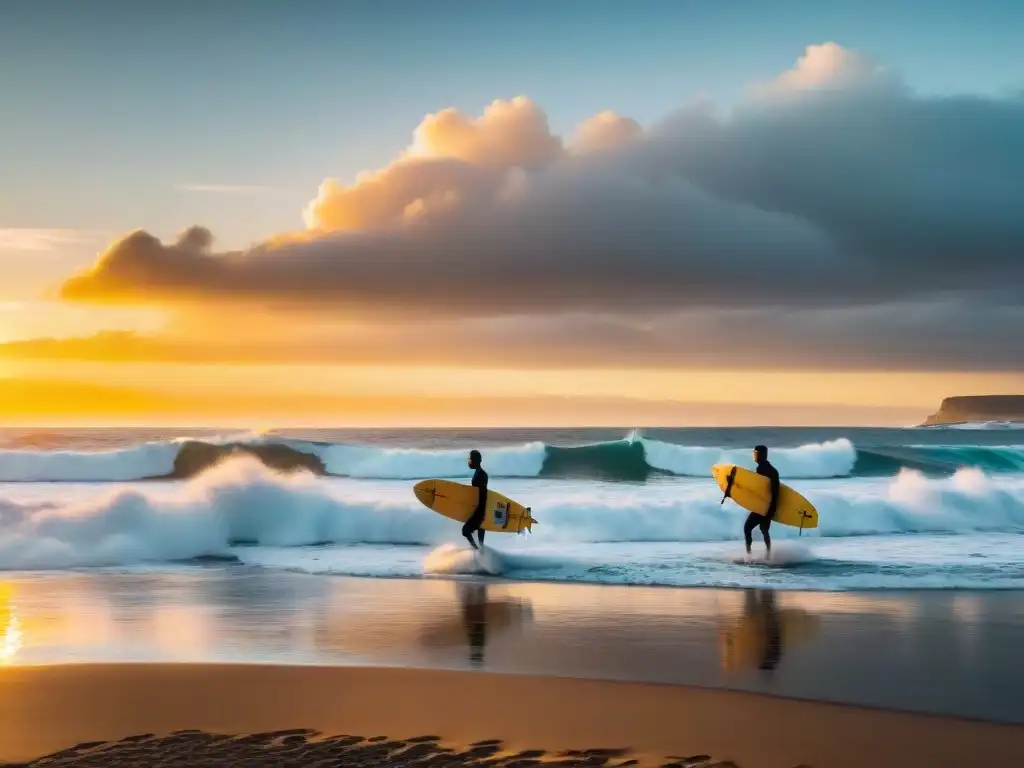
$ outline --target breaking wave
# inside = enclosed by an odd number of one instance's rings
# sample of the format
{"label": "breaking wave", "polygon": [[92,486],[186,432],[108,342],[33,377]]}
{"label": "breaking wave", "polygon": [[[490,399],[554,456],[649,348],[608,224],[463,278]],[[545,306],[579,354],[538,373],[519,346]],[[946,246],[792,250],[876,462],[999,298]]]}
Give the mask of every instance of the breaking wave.
{"label": "breaking wave", "polygon": [[[282,548],[329,544],[413,544],[433,546],[459,540],[459,526],[419,505],[407,487],[325,482],[309,474],[274,473],[253,458],[239,458],[225,463],[186,483],[121,486],[70,501],[39,500],[39,494],[29,494],[30,501],[0,500],[0,569],[54,569],[89,566],[118,566],[232,555],[232,547],[248,544]],[[810,537],[846,537],[876,534],[927,533],[1024,532],[1024,483],[1017,478],[996,482],[977,470],[961,470],[946,478],[931,478],[906,469],[893,479],[872,482],[820,483],[811,490],[822,522]],[[720,495],[713,483],[692,484],[640,491],[630,487],[538,487],[529,500],[539,520],[531,539],[553,545],[611,542],[696,542],[736,540],[737,511],[719,506]],[[797,530],[778,525],[772,534],[781,540],[797,537]]]}
{"label": "breaking wave", "polygon": [[[316,475],[368,479],[462,478],[467,474],[465,449],[400,448],[315,442],[252,436],[234,440],[176,440],[152,442],[109,450],[0,450],[0,482],[121,482],[151,479],[181,479],[195,477],[224,461],[242,455],[254,457],[269,468],[284,471],[306,470]],[[574,478],[620,482],[641,482],[657,476],[708,477],[712,464],[729,463],[751,466],[750,450],[681,445],[635,436],[624,439],[579,446],[558,446],[535,442],[485,449],[485,465],[492,477],[519,478]],[[1024,471],[1024,446],[916,445],[859,448],[843,437],[835,440],[789,448],[772,448],[771,459],[785,479],[810,479],[894,476],[904,469],[914,469],[930,476],[947,476],[962,468],[976,468],[992,474]]]}

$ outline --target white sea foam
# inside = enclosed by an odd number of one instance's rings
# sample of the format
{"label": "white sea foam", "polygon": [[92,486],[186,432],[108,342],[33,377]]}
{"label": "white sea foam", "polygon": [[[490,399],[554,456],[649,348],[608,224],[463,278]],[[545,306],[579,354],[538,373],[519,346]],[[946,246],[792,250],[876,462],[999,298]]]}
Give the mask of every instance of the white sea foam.
{"label": "white sea foam", "polygon": [[[800,447],[771,449],[769,458],[783,476],[789,478],[827,478],[847,476],[852,473],[857,457],[857,451],[849,440],[842,438],[824,443],[804,445]],[[683,476],[702,477],[707,475],[711,465],[725,463],[753,467],[751,448],[737,449],[724,449],[694,446],[684,446],[642,438],[647,463],[652,467]]]}
{"label": "white sea foam", "polygon": [[[493,478],[518,478],[566,476],[632,480],[644,477],[642,461],[652,469],[682,477],[708,478],[711,465],[724,462],[752,467],[751,450],[679,445],[635,436],[629,440],[574,447],[552,447],[540,442],[485,448],[485,466]],[[939,474],[960,467],[977,467],[1000,473],[1024,471],[1024,447],[1017,445],[994,446],[950,445],[911,445],[890,449],[867,449],[861,456],[849,439],[841,439],[789,448],[772,448],[770,458],[786,480],[850,477],[856,472],[871,475],[894,475],[901,466],[927,467]],[[125,482],[169,475],[185,438],[109,450],[0,450],[0,482],[68,481]],[[318,455],[331,475],[363,479],[467,478],[465,449],[390,448],[365,445],[324,444],[244,433],[203,439],[209,443],[281,444],[293,450]],[[622,450],[628,442],[640,444],[644,456]]]}
{"label": "white sea foam", "polygon": [[[337,445],[323,448],[321,455],[330,474],[358,478],[390,479],[441,478],[463,477],[467,475],[467,450],[447,449],[436,450]],[[536,442],[517,446],[493,448],[486,450],[486,466],[491,475],[505,477],[533,477],[539,475],[547,453],[543,443]]]}
{"label": "white sea foam", "polygon": [[[408,484],[320,479],[304,474],[284,476],[273,473],[253,459],[234,459],[189,482],[136,485],[107,489],[55,486],[18,493],[18,486],[8,486],[0,505],[0,568],[56,568],[162,562],[228,553],[239,541],[283,549],[322,543],[432,546],[461,541],[458,525],[422,507],[409,492]],[[507,559],[547,548],[571,554],[576,546],[591,543],[735,541],[745,513],[731,502],[719,506],[720,493],[711,482],[687,481],[628,486],[522,480],[502,489],[531,505],[539,522],[530,538],[492,534],[487,543],[512,552],[496,568],[540,567],[535,563]],[[961,534],[987,531],[1024,532],[1024,478],[993,481],[976,470],[963,470],[948,479],[930,479],[909,470],[890,480],[814,481],[798,486],[819,508],[821,528],[805,533],[804,539],[913,533]],[[777,525],[771,531],[778,542],[798,537],[796,529]]]}

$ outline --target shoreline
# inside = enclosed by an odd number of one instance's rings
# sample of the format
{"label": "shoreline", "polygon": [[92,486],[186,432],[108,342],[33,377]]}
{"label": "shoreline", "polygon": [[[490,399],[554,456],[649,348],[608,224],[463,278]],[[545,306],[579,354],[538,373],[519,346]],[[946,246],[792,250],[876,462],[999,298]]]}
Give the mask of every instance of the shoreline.
{"label": "shoreline", "polygon": [[[13,581],[31,578],[58,578],[93,575],[181,574],[181,571],[143,571],[144,566],[174,566],[201,575],[204,568],[222,566],[247,571],[315,579],[346,580],[371,583],[385,582],[421,584],[482,584],[499,588],[542,586],[622,589],[626,590],[740,594],[754,590],[767,591],[790,597],[906,597],[951,594],[974,596],[1001,595],[1017,593],[1024,597],[1024,585],[960,586],[931,585],[902,587],[870,586],[809,587],[786,585],[747,585],[706,583],[678,584],[655,582],[591,581],[568,578],[560,579],[548,577],[526,578],[512,574],[495,574],[484,572],[439,572],[366,574],[362,572],[289,570],[267,565],[246,562],[236,554],[228,552],[175,560],[135,564],[131,566],[89,566],[67,570],[55,568],[20,568],[0,572],[2,578]],[[470,552],[463,539],[438,545],[406,544],[387,544],[392,548],[425,549],[429,546],[435,549],[447,545]],[[323,542],[294,548],[303,550],[334,549],[348,546]],[[786,544],[800,543],[800,539],[774,539],[773,547],[782,550]],[[665,542],[654,540],[629,542],[629,544],[657,545]],[[694,543],[717,545],[734,543],[728,540]],[[770,560],[755,562],[758,567],[775,567]],[[231,546],[260,548],[249,542]],[[755,558],[759,550],[759,541],[755,539],[753,551]],[[738,559],[742,556],[743,541],[740,537]],[[509,554],[502,550],[494,550],[502,554]],[[808,537],[801,541],[815,541]],[[350,546],[378,546],[372,544]],[[944,534],[921,534],[940,536]]]}
{"label": "shoreline", "polygon": [[0,672],[0,761],[32,760],[85,742],[114,741],[142,734],[167,735],[182,729],[233,735],[308,728],[328,736],[351,734],[407,739],[430,734],[457,746],[498,738],[508,750],[544,750],[551,755],[572,750],[624,750],[644,764],[664,764],[674,755],[706,755],[746,767],[787,768],[803,764],[817,767],[1011,765],[1024,763],[1024,726],[772,696],[766,694],[671,685],[478,672],[370,667],[283,666],[276,664],[150,664],[145,663],[11,667]]}
{"label": "shoreline", "polygon": [[6,668],[101,664],[256,664],[310,668],[359,666],[468,671],[575,680],[603,680],[766,694],[797,702],[828,702],[1024,726],[1024,668],[1019,665],[1019,638],[1024,630],[1024,592],[821,592],[732,589],[679,589],[467,579],[327,578],[254,569],[212,568],[169,572],[60,574],[10,579],[0,586],[0,665],[0,676]]}
{"label": "shoreline", "polygon": [[[528,578],[512,575],[477,572],[398,573],[366,574],[360,572],[288,570],[266,565],[248,563],[231,552],[156,563],[188,569],[201,575],[203,568],[223,566],[271,575],[275,574],[314,579],[347,580],[373,584],[380,582],[424,584],[481,584],[498,588],[543,586],[577,588],[606,588],[626,590],[741,594],[752,591],[767,591],[788,597],[907,597],[952,594],[981,597],[1017,593],[1024,597],[1024,585],[962,586],[911,586],[907,587],[867,586],[825,588],[784,585],[762,585],[748,586],[732,584],[696,583],[683,585],[655,582],[588,581],[568,578],[560,579],[546,577]],[[118,570],[121,566],[97,566],[71,570],[48,568],[22,568],[0,572],[5,579],[16,580],[31,578],[58,578],[88,575],[125,575],[148,573],[141,570]],[[334,548],[345,546],[324,542],[305,546],[301,549]],[[426,548],[420,544],[388,544],[395,548]],[[781,539],[772,544],[779,549],[797,540]],[[466,542],[462,540],[443,543],[463,550]],[[152,574],[177,574],[181,571],[151,571]],[[773,567],[770,560],[755,564],[762,567]],[[628,542],[632,544],[662,544],[657,540],[648,542]],[[700,544],[729,544],[729,541],[700,542]],[[759,542],[755,540],[753,553],[757,555]]]}

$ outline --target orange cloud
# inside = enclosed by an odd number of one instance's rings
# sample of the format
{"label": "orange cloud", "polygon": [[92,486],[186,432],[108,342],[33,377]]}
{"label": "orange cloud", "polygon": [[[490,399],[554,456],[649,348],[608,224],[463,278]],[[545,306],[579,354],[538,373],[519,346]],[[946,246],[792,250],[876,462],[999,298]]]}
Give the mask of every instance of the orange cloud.
{"label": "orange cloud", "polygon": [[413,156],[420,156],[457,159],[470,164],[502,168],[512,166],[544,166],[558,159],[563,153],[562,141],[551,133],[545,112],[526,96],[518,96],[510,100],[494,100],[478,118],[470,117],[451,107],[427,116],[415,130],[413,144],[409,151]]}
{"label": "orange cloud", "polygon": [[587,119],[577,129],[576,135],[570,144],[573,152],[596,152],[618,149],[641,136],[643,130],[639,123],[631,118],[621,116],[611,111],[604,111]]}
{"label": "orange cloud", "polygon": [[793,68],[779,75],[770,85],[777,90],[802,91],[812,89],[861,87],[865,85],[895,82],[885,68],[865,54],[845,48],[834,42],[826,42],[819,45],[808,46]]}
{"label": "orange cloud", "polygon": [[362,173],[352,185],[345,185],[336,179],[326,179],[320,186],[317,198],[310,202],[303,215],[308,228],[323,232],[388,229],[441,212],[451,211],[466,201],[499,195],[507,180],[514,184],[515,171],[506,176],[510,169],[543,167],[558,160],[564,153],[562,141],[551,133],[545,113],[528,98],[520,96],[508,101],[496,100],[476,119],[450,108],[427,116],[415,130],[413,145],[395,161],[380,171]]}
{"label": "orange cloud", "polygon": [[[606,111],[585,121],[568,141],[553,134],[542,110],[526,97],[494,102],[476,117],[449,108],[426,117],[414,131],[413,142],[390,163],[349,183],[327,178],[305,211],[307,233],[290,233],[243,251],[215,252],[206,229],[194,228],[168,245],[141,231],[114,243],[91,268],[64,283],[63,297],[79,301],[162,302],[249,300],[266,306],[309,307],[353,317],[449,320],[467,317],[519,324],[538,319],[540,346],[558,339],[560,353],[598,355],[619,337],[618,361],[654,348],[657,359],[692,360],[700,340],[735,359],[795,359],[810,349],[833,360],[839,355],[894,365],[910,358],[940,369],[1020,366],[1013,329],[1023,307],[1011,287],[1024,278],[1024,219],[1018,214],[1024,176],[1024,98],[934,97],[911,92],[892,74],[861,53],[827,43],[808,47],[794,67],[725,116],[691,108],[646,129],[630,118]],[[591,324],[564,319],[573,315],[601,316]],[[638,316],[651,328],[638,331]]]}

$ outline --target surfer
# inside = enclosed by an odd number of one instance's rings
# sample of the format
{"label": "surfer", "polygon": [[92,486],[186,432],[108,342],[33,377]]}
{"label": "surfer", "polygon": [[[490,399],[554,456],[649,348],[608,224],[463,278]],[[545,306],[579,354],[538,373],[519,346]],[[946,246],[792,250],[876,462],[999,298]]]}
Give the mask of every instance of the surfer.
{"label": "surfer", "polygon": [[769,529],[776,512],[779,493],[780,480],[778,471],[768,460],[768,448],[763,445],[756,445],[753,451],[753,458],[755,462],[757,474],[768,477],[770,481],[771,497],[766,515],[750,512],[744,526],[744,534],[747,555],[751,554],[752,540],[752,534],[755,527],[760,527],[765,544],[768,558],[770,557],[771,549],[771,541],[769,533]]}
{"label": "surfer", "polygon": [[[474,549],[483,549],[485,531],[481,527],[484,521],[486,510],[486,504],[488,492],[488,476],[482,467],[482,456],[479,450],[470,450],[468,461],[468,465],[474,472],[471,485],[478,489],[478,501],[475,509],[462,528],[462,533]],[[479,548],[472,535],[474,531],[478,534]]]}

